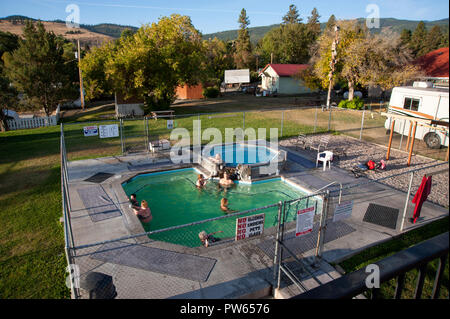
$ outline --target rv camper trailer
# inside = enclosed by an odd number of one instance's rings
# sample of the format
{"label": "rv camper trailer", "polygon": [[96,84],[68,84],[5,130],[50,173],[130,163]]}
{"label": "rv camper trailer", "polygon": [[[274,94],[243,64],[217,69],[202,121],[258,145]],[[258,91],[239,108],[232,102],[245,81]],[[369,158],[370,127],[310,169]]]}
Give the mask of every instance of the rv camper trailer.
{"label": "rv camper trailer", "polygon": [[[392,91],[389,106],[388,113],[390,113],[422,119],[434,120],[435,121],[449,122],[449,88],[437,88],[429,87],[424,85],[420,86],[395,87]],[[436,125],[428,126],[418,125],[415,138],[423,140],[429,148],[440,148],[441,145],[448,146],[448,139],[449,141],[448,131],[440,130]],[[395,121],[394,128],[394,132],[404,135],[408,135],[409,127],[412,121],[403,120]],[[385,128],[390,131],[391,123],[391,118],[388,118],[385,123]]]}

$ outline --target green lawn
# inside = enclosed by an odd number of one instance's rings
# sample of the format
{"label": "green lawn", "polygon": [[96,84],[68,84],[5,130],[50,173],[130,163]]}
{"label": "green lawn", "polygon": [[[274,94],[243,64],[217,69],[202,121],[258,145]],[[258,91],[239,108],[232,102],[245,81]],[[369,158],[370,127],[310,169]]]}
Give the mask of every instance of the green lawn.
{"label": "green lawn", "polygon": [[[449,217],[430,223],[417,229],[412,230],[386,242],[372,247],[338,264],[348,273],[358,270],[407,248],[438,235],[449,231]],[[423,290],[422,298],[430,298],[438,262],[436,259],[428,265],[426,278]],[[415,289],[415,285],[418,272],[416,269],[408,272],[405,278],[405,284],[402,298],[413,298]],[[387,299],[394,296],[396,284],[396,278],[381,285],[379,297]],[[447,260],[442,282],[439,298],[449,298],[449,261],[447,255]]]}
{"label": "green lawn", "polygon": [[0,289],[0,298],[70,298],[70,293],[65,284],[65,273],[66,261],[64,253],[63,228],[59,221],[61,209],[60,161],[59,152],[59,127],[14,131],[0,134]]}

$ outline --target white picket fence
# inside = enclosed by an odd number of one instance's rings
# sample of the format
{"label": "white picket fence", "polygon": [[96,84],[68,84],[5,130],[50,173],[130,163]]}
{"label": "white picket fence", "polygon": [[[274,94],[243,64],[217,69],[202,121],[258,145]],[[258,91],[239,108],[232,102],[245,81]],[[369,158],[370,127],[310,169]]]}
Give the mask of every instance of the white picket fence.
{"label": "white picket fence", "polygon": [[58,123],[60,112],[60,107],[58,106],[56,114],[49,117],[22,118],[17,119],[7,120],[7,123],[10,131],[11,130],[28,129],[35,128],[51,126],[56,126]]}

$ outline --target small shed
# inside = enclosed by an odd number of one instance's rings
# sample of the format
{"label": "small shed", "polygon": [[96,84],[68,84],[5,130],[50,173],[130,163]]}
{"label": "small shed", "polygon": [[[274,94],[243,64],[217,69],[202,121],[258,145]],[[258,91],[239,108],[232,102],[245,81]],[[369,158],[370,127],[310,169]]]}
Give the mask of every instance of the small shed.
{"label": "small shed", "polygon": [[202,84],[200,84],[191,86],[190,85],[178,86],[176,90],[176,94],[178,99],[185,100],[196,99],[200,99],[204,98],[203,95],[203,88]]}
{"label": "small shed", "polygon": [[294,78],[294,75],[300,71],[309,67],[305,64],[267,64],[260,73],[259,76],[261,76],[262,81],[261,85],[263,90],[271,91],[271,93],[288,94],[296,94],[309,93],[314,92],[305,86],[302,81]]}

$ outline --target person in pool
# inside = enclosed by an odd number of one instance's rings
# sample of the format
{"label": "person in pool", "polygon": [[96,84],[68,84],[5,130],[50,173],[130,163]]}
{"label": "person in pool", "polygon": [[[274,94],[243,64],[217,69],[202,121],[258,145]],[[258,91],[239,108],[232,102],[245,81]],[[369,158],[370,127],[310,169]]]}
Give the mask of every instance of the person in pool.
{"label": "person in pool", "polygon": [[148,201],[142,200],[141,205],[138,209],[133,209],[136,215],[141,222],[145,223],[149,223],[152,221],[153,217],[150,209],[147,202]]}
{"label": "person in pool", "polygon": [[222,198],[220,207],[222,211],[223,211],[228,214],[230,213],[237,212],[236,210],[231,210],[228,206],[229,203],[227,198]]}
{"label": "person in pool", "polygon": [[232,179],[231,180],[227,172],[225,172],[224,171],[223,176],[219,181],[220,186],[228,187],[234,185],[234,183]]}
{"label": "person in pool", "polygon": [[206,185],[207,181],[202,174],[199,174],[198,177],[196,184],[196,187],[200,189],[204,187]]}
{"label": "person in pool", "polygon": [[212,243],[217,241],[220,240],[220,239],[213,236],[215,234],[224,231],[219,231],[212,233],[208,234],[204,231],[203,231],[198,234],[199,238],[202,243],[203,246],[208,247],[210,242]]}
{"label": "person in pool", "polygon": [[140,208],[139,202],[138,202],[136,198],[136,194],[131,194],[130,197],[130,208],[134,209],[135,210],[139,210]]}

